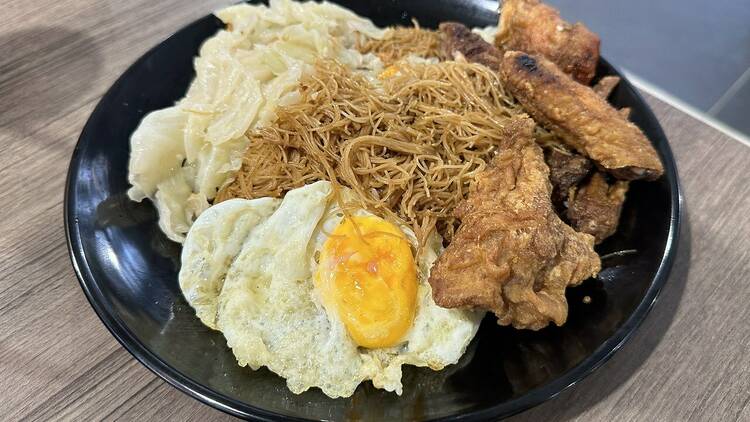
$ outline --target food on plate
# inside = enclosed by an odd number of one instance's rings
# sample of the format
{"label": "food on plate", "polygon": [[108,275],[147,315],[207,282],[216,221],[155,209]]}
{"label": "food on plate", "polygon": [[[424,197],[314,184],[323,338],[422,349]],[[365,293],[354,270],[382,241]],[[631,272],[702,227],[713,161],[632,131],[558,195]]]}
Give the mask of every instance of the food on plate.
{"label": "food on plate", "polygon": [[131,138],[131,154],[128,180],[132,186],[127,195],[134,200],[151,199],[159,212],[161,228],[170,239],[181,243],[195,218],[209,206],[219,189],[229,183],[242,163],[242,155],[248,145],[247,130],[267,125],[274,120],[276,107],[298,102],[298,82],[307,67],[322,58],[333,58],[353,69],[379,65],[353,48],[356,42],[355,32],[378,39],[382,31],[369,21],[345,9],[328,3],[272,1],[269,7],[242,5],[231,6],[215,14],[228,26],[204,42],[194,63],[196,75],[185,97],[174,106],[148,114]]}
{"label": "food on plate", "polygon": [[572,25],[561,18],[557,10],[537,0],[503,0],[498,31],[495,42],[498,47],[505,51],[522,51],[531,55],[540,55],[555,63],[561,70],[578,82],[588,85],[594,76],[599,58],[600,38],[580,23]]}
{"label": "food on plate", "polygon": [[629,185],[628,181],[615,181],[611,184],[607,181],[605,173],[595,172],[588,181],[584,183],[571,193],[568,202],[567,216],[572,225],[577,231],[593,235],[598,243],[615,233],[619,222],[621,212]]}
{"label": "food on plate", "polygon": [[580,155],[562,148],[554,146],[551,146],[544,149],[545,161],[550,170],[550,174],[549,178],[552,185],[552,201],[558,208],[564,206],[563,203],[568,200],[570,190],[578,185],[589,173],[593,166],[590,160]]}
{"label": "food on plate", "polygon": [[593,249],[594,239],[591,235],[574,231],[557,216],[550,201],[551,188],[548,169],[544,161],[542,150],[533,139],[534,122],[527,118],[519,118],[503,130],[503,144],[489,169],[478,175],[473,189],[454,212],[462,221],[454,239],[438,259],[429,279],[437,305],[453,308],[469,307],[492,310],[501,325],[511,325],[517,328],[540,329],[552,322],[558,325],[564,324],[567,317],[567,303],[565,299],[565,289],[597,274],[600,269],[599,257]]}
{"label": "food on plate", "polygon": [[437,63],[402,61],[374,77],[356,73],[332,61],[324,60],[316,64],[315,71],[301,82],[301,102],[279,109],[276,124],[249,132],[250,144],[244,156],[244,163],[233,182],[220,192],[218,199],[282,196],[286,191],[316,180],[329,180],[353,188],[360,206],[393,221],[401,221],[414,231],[421,245],[434,229],[449,242],[457,223],[452,210],[464,197],[477,174],[484,170],[499,147],[501,129],[510,122],[510,116],[522,113],[501,86],[498,74],[482,65],[449,61]]}
{"label": "food on plate", "polygon": [[484,40],[481,36],[462,24],[454,22],[446,22],[439,25],[439,29],[442,35],[442,55],[447,60],[451,60],[456,59],[459,55],[468,61],[482,64],[495,71],[499,70],[502,59],[502,52],[493,45]]}
{"label": "food on plate", "polygon": [[[545,161],[550,171],[549,179],[552,185],[552,201],[559,214],[573,223],[577,230],[594,235],[598,243],[613,233],[619,219],[622,202],[618,202],[605,197],[596,201],[597,214],[593,214],[589,202],[578,202],[575,210],[566,212],[578,185],[590,172],[593,166],[591,160],[571,150],[564,145],[564,141],[554,134],[537,129],[537,142],[544,147]],[[461,23],[449,22],[440,25],[443,54],[446,58],[458,58],[483,64],[488,67],[498,69],[503,56],[501,52]],[[618,76],[605,76],[593,88],[597,95],[606,98],[620,81]],[[624,199],[624,195],[628,188],[627,183],[620,183],[617,188],[618,195]]]}
{"label": "food on plate", "polygon": [[595,93],[604,99],[606,99],[610,96],[612,92],[620,82],[620,77],[611,75],[602,78],[592,87]]}
{"label": "food on plate", "polygon": [[[552,133],[537,127],[537,142],[544,147],[546,164],[550,167],[550,181],[553,187],[552,194],[553,203],[559,209],[564,209],[569,190],[577,185],[589,172],[592,166],[590,160],[570,150],[566,147],[561,139]],[[463,24],[452,22],[440,24],[441,42],[444,57],[448,59],[454,58],[467,61],[480,63],[495,70],[499,70],[503,55],[501,51]]]}
{"label": "food on plate", "polygon": [[598,274],[602,262],[593,247],[616,231],[629,182],[613,178],[654,180],[664,171],[656,152],[639,129],[605,101],[620,79],[606,76],[588,88],[598,61],[599,39],[582,26],[563,22],[555,10],[534,0],[506,0],[498,28],[469,28],[457,22],[441,23],[438,30],[419,28],[381,28],[347,10],[333,4],[272,0],[269,5],[235,5],[216,13],[227,27],[204,42],[194,63],[196,75],[185,97],[173,106],[147,114],[132,135],[128,194],[134,201],[150,198],[158,210],[160,229],[173,241],[183,243],[178,285],[203,324],[222,333],[241,367],[266,368],[284,378],[294,394],[316,387],[331,397],[349,397],[362,382],[402,394],[402,365],[425,366],[437,371],[460,361],[487,311],[493,312],[498,324],[533,330],[567,322],[566,289]]}
{"label": "food on plate", "polygon": [[619,179],[628,180],[644,179],[653,180],[662,175],[663,167],[656,151],[644,134],[637,126],[627,120],[615,109],[591,89],[574,81],[553,63],[545,58],[516,51],[507,51],[504,57],[500,73],[504,85],[523,106],[533,118],[560,136],[566,144],[588,157]]}
{"label": "food on plate", "polygon": [[[601,78],[592,88],[595,92],[598,95],[604,99],[607,99],[612,93],[620,81],[620,77],[611,75]],[[625,107],[618,110],[619,114],[625,119],[629,119],[631,108]]]}
{"label": "food on plate", "polygon": [[477,331],[483,313],[469,310],[446,309],[435,305],[427,279],[433,263],[443,248],[436,232],[418,255],[414,255],[417,239],[408,227],[399,227],[353,205],[353,193],[344,187],[335,201],[330,181],[320,181],[287,192],[282,200],[269,198],[228,200],[212,207],[198,218],[188,235],[183,250],[180,284],[189,303],[200,311],[201,319],[208,325],[222,332],[240,365],[257,369],[263,365],[285,378],[291,391],[297,394],[315,386],[331,397],[349,397],[361,382],[371,379],[375,387],[402,393],[401,365],[426,366],[435,370],[456,363]]}
{"label": "food on plate", "polygon": [[250,232],[262,221],[266,220],[279,206],[281,200],[274,198],[260,198],[252,201],[230,201],[211,207],[201,214],[191,228],[181,254],[181,268],[179,278],[180,287],[186,299],[195,310],[198,317],[205,325],[217,330],[218,298],[223,288],[229,264],[239,253]]}
{"label": "food on plate", "polygon": [[408,57],[431,58],[437,58],[440,54],[440,35],[435,31],[418,27],[418,25],[412,28],[390,28],[385,30],[381,38],[362,37],[358,40],[357,49],[363,54],[375,54],[381,61],[383,65],[388,66]]}

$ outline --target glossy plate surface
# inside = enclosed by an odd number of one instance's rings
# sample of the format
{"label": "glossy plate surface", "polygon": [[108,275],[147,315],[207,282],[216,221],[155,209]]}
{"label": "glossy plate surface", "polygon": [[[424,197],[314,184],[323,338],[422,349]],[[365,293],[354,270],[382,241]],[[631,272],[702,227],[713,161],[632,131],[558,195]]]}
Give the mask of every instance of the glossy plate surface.
{"label": "glossy plate surface", "polygon": [[[202,42],[221,27],[219,20],[210,15],[182,29],[135,62],[102,98],[83,130],[71,160],[65,196],[65,223],[73,265],[91,305],[111,332],[138,360],[177,388],[217,408],[239,416],[262,419],[279,417],[321,419],[435,419],[462,416],[470,420],[507,416],[547,400],[599,367],[641,323],[666,280],[677,242],[680,197],[674,161],[666,139],[655,116],[627,81],[623,81],[610,99],[618,107],[632,107],[632,120],[642,128],[660,152],[667,174],[655,183],[632,183],[618,233],[597,248],[601,255],[629,249],[638,252],[606,259],[600,276],[568,291],[570,317],[564,328],[551,327],[535,333],[496,326],[493,317],[487,317],[463,359],[456,365],[439,372],[405,366],[403,396],[374,389],[370,383],[362,385],[351,398],[331,400],[316,389],[297,396],[288,391],[283,380],[265,369],[254,371],[238,367],[222,335],[203,326],[182,296],[177,283],[180,246],[168,240],[158,229],[156,212],[150,202],[134,203],[126,197],[130,135],[147,112],[169,106],[183,96],[193,76],[192,60]],[[434,27],[441,21],[456,20],[475,27],[495,24],[494,2],[433,0],[408,1],[344,1],[344,5],[382,25],[407,24],[415,16],[423,26]],[[619,73],[602,60],[598,76]],[[584,295],[593,299],[589,305],[582,302]]]}

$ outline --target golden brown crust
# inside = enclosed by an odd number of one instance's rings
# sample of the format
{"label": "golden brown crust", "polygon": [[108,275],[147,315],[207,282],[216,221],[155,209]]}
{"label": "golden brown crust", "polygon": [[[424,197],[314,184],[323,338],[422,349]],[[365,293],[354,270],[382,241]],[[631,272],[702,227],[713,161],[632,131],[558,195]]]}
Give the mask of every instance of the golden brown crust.
{"label": "golden brown crust", "polygon": [[591,159],[619,179],[628,180],[642,179],[654,180],[663,174],[663,166],[654,148],[640,129],[623,116],[589,87],[578,84],[546,58],[515,51],[505,52],[500,74],[505,86],[535,120],[561,137],[565,143]]}
{"label": "golden brown crust", "polygon": [[471,307],[491,310],[498,317],[498,324],[536,330],[543,328],[551,322],[561,326],[567,319],[567,303],[565,297],[565,289],[597,274],[600,269],[600,259],[593,249],[594,238],[587,234],[578,233],[561,221],[554,211],[550,199],[549,171],[544,161],[542,150],[533,140],[533,121],[521,116],[505,128],[503,134],[506,140],[501,151],[492,161],[492,166],[478,175],[474,188],[456,210],[456,216],[463,220],[454,239],[437,261],[429,279],[436,303],[444,308]]}
{"label": "golden brown crust", "polygon": [[612,75],[608,75],[601,78],[592,88],[596,94],[604,99],[608,98],[619,83],[621,79],[620,77]]}
{"label": "golden brown crust", "polygon": [[[608,75],[600,79],[592,88],[596,94],[606,100],[609,97],[620,82],[621,78],[617,76],[612,75]],[[630,107],[623,107],[625,108],[618,109],[618,113],[625,119],[629,119],[631,111]]]}
{"label": "golden brown crust", "polygon": [[498,33],[495,40],[496,46],[502,50],[516,50],[536,55],[542,55],[555,63],[566,73],[582,84],[588,85],[595,74],[599,56],[600,38],[580,23],[572,25],[561,18],[557,10],[536,0],[503,0]]}
{"label": "golden brown crust", "polygon": [[577,231],[594,235],[597,244],[613,234],[617,229],[621,212],[629,185],[627,181],[617,181],[611,185],[607,182],[605,175],[596,171],[588,181],[580,186],[569,198],[567,216],[572,225]]}

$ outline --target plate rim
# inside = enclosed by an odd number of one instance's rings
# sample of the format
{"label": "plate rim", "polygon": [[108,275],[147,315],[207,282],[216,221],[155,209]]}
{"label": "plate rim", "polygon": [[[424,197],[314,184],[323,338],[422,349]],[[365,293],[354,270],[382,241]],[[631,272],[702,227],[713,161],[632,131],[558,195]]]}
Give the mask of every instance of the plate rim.
{"label": "plate rim", "polygon": [[[214,14],[209,14],[185,25],[144,53],[125,70],[103,94],[82,129],[71,156],[66,177],[63,204],[63,222],[69,258],[79,283],[89,303],[103,324],[124,349],[154,374],[180,391],[218,410],[237,417],[260,421],[286,420],[305,421],[309,419],[280,414],[232,398],[200,384],[171,366],[155,354],[130,331],[122,320],[104,306],[103,295],[91,271],[81,241],[78,221],[73,215],[71,200],[74,188],[71,182],[80,161],[79,148],[87,133],[99,116],[105,114],[102,101],[123,85],[126,78],[161,48],[167,42],[193,27],[210,20],[218,21]],[[665,170],[664,175],[670,187],[670,224],[662,258],[649,286],[639,304],[618,330],[581,362],[555,379],[518,397],[484,409],[469,411],[464,414],[438,418],[433,420],[450,420],[475,421],[508,417],[534,407],[555,397],[584,379],[603,365],[630,339],[656,303],[662,290],[668,279],[677,254],[684,208],[684,200],[672,149],[660,123],[649,105],[620,70],[600,56],[600,64],[612,71],[622,79],[621,87],[627,90],[645,107],[641,109],[646,119],[655,122],[657,137],[663,139],[666,147],[662,152]]]}

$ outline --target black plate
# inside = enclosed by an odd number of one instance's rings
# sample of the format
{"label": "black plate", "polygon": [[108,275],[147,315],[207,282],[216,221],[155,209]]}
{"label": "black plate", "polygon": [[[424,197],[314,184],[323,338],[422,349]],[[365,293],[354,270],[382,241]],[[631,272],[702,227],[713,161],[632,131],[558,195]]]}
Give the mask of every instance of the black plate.
{"label": "black plate", "polygon": [[[492,317],[485,318],[478,335],[459,364],[438,372],[410,367],[404,369],[404,395],[400,397],[365,384],[349,399],[328,400],[318,389],[297,396],[287,390],[283,380],[264,369],[256,371],[238,367],[222,335],[203,326],[183,298],[177,284],[180,246],[168,240],[158,229],[156,212],[148,201],[140,204],[129,201],[126,195],[130,135],[147,112],[169,106],[183,96],[193,76],[192,60],[202,42],[222,25],[210,15],[182,29],[134,63],[103,97],[85,126],[71,159],[65,197],[65,224],[73,265],[89,302],[113,335],[143,364],[177,388],[210,405],[234,415],[262,419],[280,416],[337,420],[346,418],[389,419],[430,419],[463,416],[473,419],[495,418],[516,413],[551,398],[595,370],[622,345],[646,316],[667,278],[677,243],[680,197],[674,161],[666,139],[654,114],[626,80],[622,82],[611,97],[614,105],[632,107],[632,120],[641,127],[655,145],[667,170],[665,176],[654,183],[633,183],[618,233],[597,248],[603,254],[632,248],[638,253],[607,259],[600,277],[569,290],[570,316],[564,328],[551,327],[538,332],[519,331],[497,326]],[[409,24],[412,16],[430,28],[445,20],[457,20],[477,27],[496,23],[495,4],[484,1],[344,1],[344,5],[382,25]],[[598,75],[620,74],[602,59]],[[582,302],[584,295],[592,298],[590,305]]]}

